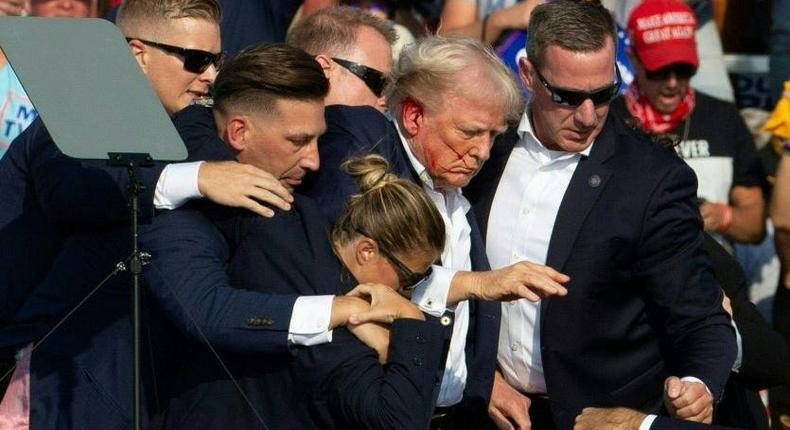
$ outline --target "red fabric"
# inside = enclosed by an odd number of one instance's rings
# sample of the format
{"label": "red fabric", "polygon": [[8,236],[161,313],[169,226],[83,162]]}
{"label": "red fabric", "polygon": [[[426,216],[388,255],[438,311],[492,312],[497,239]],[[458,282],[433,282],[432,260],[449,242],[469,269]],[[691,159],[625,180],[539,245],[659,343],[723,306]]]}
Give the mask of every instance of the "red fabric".
{"label": "red fabric", "polygon": [[692,65],[696,68],[699,64],[696,46],[695,34],[697,22],[693,11],[683,2],[676,0],[644,0],[632,11],[628,21],[628,27],[633,49],[646,69],[650,71],[655,71],[674,63],[687,63]]}
{"label": "red fabric", "polygon": [[676,128],[691,112],[695,105],[695,94],[693,89],[689,86],[688,92],[683,98],[677,108],[673,112],[666,114],[657,111],[650,103],[646,96],[639,90],[637,82],[635,80],[624,95],[626,107],[633,116],[639,119],[641,128],[649,132],[660,133],[666,133]]}

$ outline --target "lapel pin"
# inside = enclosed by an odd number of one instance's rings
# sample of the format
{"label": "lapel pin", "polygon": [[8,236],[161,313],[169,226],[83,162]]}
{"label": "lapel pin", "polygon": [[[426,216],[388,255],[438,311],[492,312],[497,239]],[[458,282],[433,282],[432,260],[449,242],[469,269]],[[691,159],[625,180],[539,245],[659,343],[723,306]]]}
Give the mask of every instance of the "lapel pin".
{"label": "lapel pin", "polygon": [[598,187],[601,183],[601,179],[599,175],[595,174],[589,177],[588,182],[589,185],[594,188]]}

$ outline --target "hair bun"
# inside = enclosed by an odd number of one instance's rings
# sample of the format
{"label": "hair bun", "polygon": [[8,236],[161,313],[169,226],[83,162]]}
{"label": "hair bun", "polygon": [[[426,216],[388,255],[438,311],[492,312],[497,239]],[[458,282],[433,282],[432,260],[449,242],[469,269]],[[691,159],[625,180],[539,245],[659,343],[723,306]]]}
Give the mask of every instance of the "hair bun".
{"label": "hair bun", "polygon": [[375,189],[392,182],[398,180],[397,176],[388,172],[389,164],[386,159],[379,155],[372,154],[361,157],[354,157],[349,159],[343,163],[343,168],[353,177],[359,188],[361,193],[365,193],[371,190]]}

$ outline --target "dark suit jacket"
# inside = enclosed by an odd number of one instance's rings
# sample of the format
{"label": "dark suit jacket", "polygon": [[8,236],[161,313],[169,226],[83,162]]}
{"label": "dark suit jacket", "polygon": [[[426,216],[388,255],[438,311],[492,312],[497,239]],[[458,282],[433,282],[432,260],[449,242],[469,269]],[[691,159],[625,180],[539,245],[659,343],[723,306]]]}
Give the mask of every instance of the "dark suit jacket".
{"label": "dark suit jacket", "polygon": [[758,394],[759,390],[788,383],[790,376],[790,350],[782,336],[771,328],[748,297],[748,284],[742,269],[735,258],[726,251],[710,235],[705,234],[704,247],[711,260],[717,280],[730,300],[733,311],[733,317],[741,337],[742,357],[739,371],[731,373],[722,399],[715,412],[714,423],[756,429],[768,429],[768,421],[765,408]]}
{"label": "dark suit jacket", "polygon": [[[336,105],[326,107],[327,132],[319,139],[321,169],[307,178],[301,192],[315,199],[324,213],[331,219],[336,219],[349,196],[358,192],[358,188],[349,175],[343,172],[340,166],[344,160],[353,155],[379,154],[388,160],[391,171],[418,184],[420,180],[410,163],[394,126],[386,117],[371,107],[353,107]],[[480,413],[485,416],[493,382],[499,326],[500,304],[470,301],[470,327],[467,338],[466,360],[468,371],[463,407],[459,408],[458,424],[469,425],[475,414]],[[473,211],[469,211],[467,218],[472,229],[470,254],[473,270],[489,270],[485,250]]]}
{"label": "dark suit jacket", "polygon": [[[11,325],[14,315],[34,287],[40,283],[59,251],[64,239],[73,232],[129,220],[127,204],[128,188],[128,176],[125,168],[108,167],[104,161],[82,161],[66,156],[58,149],[41,121],[38,117],[23,133],[16,138],[0,161],[0,247],[7,251],[0,263],[0,327]],[[146,190],[140,197],[142,218],[149,218],[153,213],[153,187],[164,165],[159,165],[141,171]]]}
{"label": "dark suit jacket", "polygon": [[[550,240],[546,264],[570,276],[567,297],[544,299],[541,308],[541,354],[553,414],[557,428],[571,428],[575,416],[586,406],[626,406],[646,411],[657,411],[661,405],[663,382],[667,375],[695,376],[704,381],[716,397],[720,397],[735,354],[734,334],[727,315],[721,308],[721,294],[702,248],[702,225],[696,202],[696,182],[693,172],[672,153],[641,138],[610,115],[590,154],[579,162],[561,203]],[[487,231],[492,201],[505,166],[518,137],[512,129],[494,145],[491,157],[466,191],[481,217],[482,232]]]}
{"label": "dark suit jacket", "polygon": [[[260,356],[247,351],[235,353],[220,351],[227,367],[269,428],[344,428],[418,429],[426,427],[432,413],[434,392],[438,386],[437,372],[442,366],[443,327],[436,322],[399,320],[392,327],[391,350],[388,365],[381,366],[374,351],[365,346],[344,329],[335,329],[332,343],[311,347],[293,347],[290,354]],[[232,285],[241,293],[264,295],[279,294],[289,295],[342,294],[352,285],[341,282],[340,265],[329,244],[326,220],[312,201],[297,195],[292,210],[269,219],[243,213],[231,218],[218,217],[210,209],[204,212],[214,219],[232,251],[228,269]],[[187,350],[175,392],[167,413],[166,428],[264,428],[251,410],[210,351],[203,345],[195,345]],[[236,313],[229,310],[214,311],[213,316],[246,324],[248,332],[266,326],[279,324],[275,317]],[[178,209],[172,213],[173,227],[194,214]],[[246,333],[236,333],[233,337],[245,337]]]}
{"label": "dark suit jacket", "polygon": [[[131,331],[129,307],[129,277],[124,273],[117,275],[95,293],[89,294],[113,269],[118,261],[124,261],[129,254],[131,233],[128,228],[95,225],[85,231],[74,229],[57,256],[46,263],[52,269],[25,299],[13,317],[13,323],[0,328],[1,345],[15,347],[40,338],[82,299],[87,299],[52,335],[38,344],[31,361],[31,428],[127,428],[131,426]],[[190,284],[179,284],[161,273],[163,263],[155,259],[142,279],[158,277],[157,288],[144,295],[143,422],[147,424],[149,416],[161,408],[159,397],[165,390],[172,348],[177,351],[182,337],[172,335],[174,329],[168,319],[163,318],[160,307],[176,308],[172,320],[184,332],[200,337],[192,319],[193,307],[186,313],[175,300],[181,299],[176,286],[192,291],[197,286]],[[211,114],[201,108],[189,108],[176,116],[175,121],[193,159],[227,159],[232,158],[216,135]],[[92,178],[90,169],[82,166],[74,167],[72,159],[59,155],[54,158],[62,161],[64,171],[75,176],[59,186],[84,187],[72,192],[99,205],[104,195],[100,179]],[[216,320],[208,318],[202,322],[203,332],[214,338],[226,339],[226,331],[244,332],[247,339],[263,351],[286,350],[285,337],[268,331],[260,336],[251,335],[246,327],[212,325]],[[262,303],[289,315],[288,306],[294,299],[277,297],[255,301],[241,295],[227,294],[221,289],[215,297],[204,295],[205,302],[186,302],[196,308],[211,300],[213,306],[235,301],[249,307]],[[140,234],[143,248],[161,234],[162,226],[155,224],[141,227]],[[201,268],[188,272],[204,282],[212,282],[210,271]],[[31,171],[31,184],[52,173],[38,168]],[[195,249],[185,240],[159,246],[183,246],[190,252]],[[185,231],[184,236],[200,241],[199,231]],[[105,217],[114,216],[115,210],[107,203]],[[95,414],[97,405],[108,406],[105,413]],[[117,216],[125,212],[125,201]],[[50,144],[41,146],[42,150],[54,147]],[[149,191],[157,179],[152,176]],[[178,273],[184,268],[176,262]],[[24,184],[30,192],[30,184]]]}

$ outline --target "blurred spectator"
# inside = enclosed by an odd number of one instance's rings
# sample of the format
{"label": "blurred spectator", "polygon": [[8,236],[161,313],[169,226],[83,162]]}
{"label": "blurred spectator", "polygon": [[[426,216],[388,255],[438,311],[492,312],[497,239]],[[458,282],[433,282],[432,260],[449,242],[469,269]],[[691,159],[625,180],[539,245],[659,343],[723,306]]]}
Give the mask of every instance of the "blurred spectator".
{"label": "blurred spectator", "polygon": [[[691,83],[692,87],[723,100],[734,102],[734,92],[723,61],[723,54],[722,45],[718,31],[712,17],[712,6],[709,0],[676,0],[688,4],[694,11],[697,18],[696,38],[698,47],[699,65],[696,75],[692,77]],[[602,4],[614,12],[618,23],[625,26],[632,10],[639,4],[641,0],[602,0]]]}
{"label": "blurred spectator", "polygon": [[454,33],[476,38],[490,44],[494,44],[508,30],[523,30],[527,28],[531,12],[543,0],[446,0],[441,17],[440,33]]}
{"label": "blurred spectator", "polygon": [[783,92],[783,84],[790,76],[790,0],[773,0],[772,9],[772,19],[770,41],[770,61],[769,65],[770,75],[770,86],[771,96],[778,100]]}
{"label": "blurred spectator", "polygon": [[0,158],[2,156],[15,137],[19,134],[32,123],[36,116],[36,112],[22,86],[1,50],[0,52]]}
{"label": "blurred spectator", "polygon": [[[37,116],[36,111],[4,54],[0,51],[0,157],[2,156],[15,137],[27,128]],[[0,0],[0,15],[18,15],[27,14],[32,16],[51,17],[71,17],[78,18],[94,16],[96,9],[96,0],[24,0]]]}
{"label": "blurred spectator", "polygon": [[[783,334],[786,340],[790,341],[790,146],[786,134],[783,146],[784,153],[781,158],[776,175],[776,180],[771,201],[770,214],[775,227],[775,242],[777,254],[780,260],[781,268],[781,275],[774,301],[773,315],[774,319],[774,327]],[[786,386],[770,391],[770,398],[772,414],[775,420],[787,422],[790,429],[790,389]],[[778,104],[774,115],[765,126],[780,136],[790,131],[790,100],[784,96]]]}
{"label": "blurred spectator", "polygon": [[23,14],[24,10],[24,4],[23,0],[0,0],[0,16],[18,16]]}
{"label": "blurred spectator", "polygon": [[643,130],[653,133],[669,133],[679,136],[680,142],[675,151],[690,165],[697,175],[700,207],[706,231],[719,234],[733,242],[756,243],[763,239],[765,232],[765,210],[761,185],[764,179],[762,168],[749,132],[734,105],[709,96],[692,88],[689,82],[699,64],[695,38],[696,19],[692,10],[684,4],[675,0],[646,0],[632,11],[628,25],[632,40],[631,60],[637,73],[635,82],[626,94],[613,103],[613,109],[626,117],[634,117]]}

